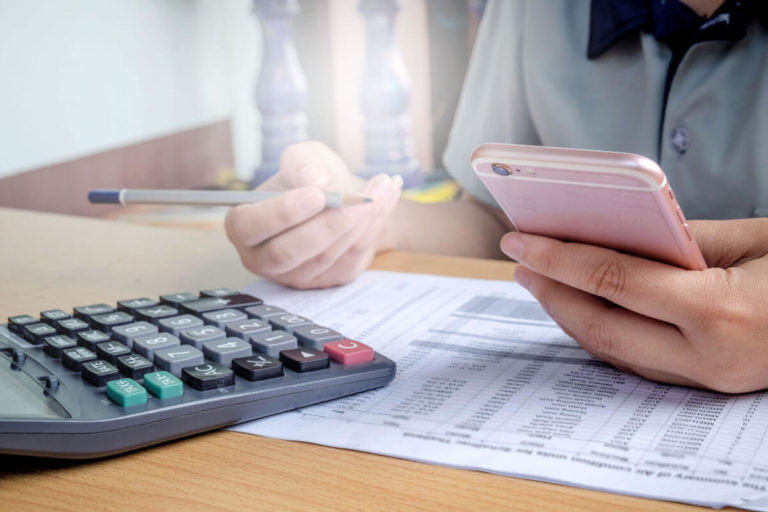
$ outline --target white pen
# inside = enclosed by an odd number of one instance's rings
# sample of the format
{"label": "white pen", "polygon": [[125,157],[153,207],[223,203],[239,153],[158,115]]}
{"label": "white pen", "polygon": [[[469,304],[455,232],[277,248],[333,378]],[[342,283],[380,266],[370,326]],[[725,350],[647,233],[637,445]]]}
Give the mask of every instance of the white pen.
{"label": "white pen", "polygon": [[[151,189],[121,189],[117,190],[91,190],[88,194],[88,200],[92,203],[125,204],[153,204],[227,206],[260,202],[277,197],[286,192],[280,191],[232,191],[210,190],[173,190]],[[373,202],[371,198],[355,193],[325,192],[327,208],[336,208]]]}

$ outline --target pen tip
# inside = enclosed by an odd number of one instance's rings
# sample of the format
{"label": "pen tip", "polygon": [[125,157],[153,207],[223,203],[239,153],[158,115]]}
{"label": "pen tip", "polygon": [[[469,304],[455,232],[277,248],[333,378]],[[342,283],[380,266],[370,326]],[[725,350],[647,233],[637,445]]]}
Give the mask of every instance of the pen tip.
{"label": "pen tip", "polygon": [[373,202],[373,199],[369,197],[364,197],[363,200],[364,203],[369,203]]}

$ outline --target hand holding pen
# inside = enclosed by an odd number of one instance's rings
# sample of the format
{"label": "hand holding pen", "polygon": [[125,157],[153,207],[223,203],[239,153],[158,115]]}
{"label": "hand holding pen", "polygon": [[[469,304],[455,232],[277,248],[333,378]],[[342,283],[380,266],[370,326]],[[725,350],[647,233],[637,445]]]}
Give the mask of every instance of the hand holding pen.
{"label": "hand holding pen", "polygon": [[[384,174],[375,176],[366,182],[353,174],[339,157],[323,144],[312,141],[288,147],[282,155],[279,172],[257,189],[261,191],[285,191],[280,197],[255,204],[241,205],[231,208],[225,222],[227,234],[237,250],[245,267],[255,273],[289,286],[300,288],[316,288],[333,286],[348,282],[366,268],[386,238],[386,222],[399,199],[402,182],[399,177],[392,178]],[[372,202],[350,207],[326,209],[324,190],[355,192],[371,198]]]}
{"label": "hand holding pen", "polygon": [[284,152],[278,173],[252,192],[170,191],[133,190],[93,191],[88,197],[94,202],[124,203],[237,205],[229,210],[225,223],[226,232],[238,252],[245,267],[255,273],[285,285],[300,288],[317,288],[333,286],[349,282],[366,268],[376,252],[392,245],[387,223],[400,197],[402,179],[381,174],[365,181],[352,173],[340,158],[325,145],[315,142],[307,142],[288,147]]}

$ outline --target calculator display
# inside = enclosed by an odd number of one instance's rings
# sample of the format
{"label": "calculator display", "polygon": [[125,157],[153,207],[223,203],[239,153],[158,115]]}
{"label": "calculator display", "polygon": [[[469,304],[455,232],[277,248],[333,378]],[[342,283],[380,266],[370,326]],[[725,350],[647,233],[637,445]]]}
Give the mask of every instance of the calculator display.
{"label": "calculator display", "polygon": [[[66,418],[66,414],[57,412],[50,400],[39,392],[40,386],[31,378],[22,372],[16,371],[0,366],[0,418],[27,418],[32,419],[41,418]],[[33,389],[39,390],[35,393]]]}

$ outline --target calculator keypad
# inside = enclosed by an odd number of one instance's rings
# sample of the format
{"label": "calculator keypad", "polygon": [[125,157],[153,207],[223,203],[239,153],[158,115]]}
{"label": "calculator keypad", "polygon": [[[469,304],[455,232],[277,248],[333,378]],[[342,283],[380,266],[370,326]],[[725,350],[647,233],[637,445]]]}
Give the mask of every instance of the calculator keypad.
{"label": "calculator keypad", "polygon": [[373,360],[373,350],[365,345],[346,339],[339,333],[278,307],[264,304],[260,299],[226,288],[202,290],[199,296],[186,292],[164,295],[157,300],[145,297],[118,301],[117,308],[102,303],[75,307],[72,314],[56,309],[41,311],[39,319],[26,314],[8,318],[8,328],[33,344],[41,344],[45,354],[60,361],[65,368],[80,373],[83,380],[97,387],[103,387],[108,397],[116,404],[127,407],[145,404],[149,393],[154,399],[163,400],[184,396],[185,385],[202,392],[234,385],[236,376],[252,382],[278,378],[285,374],[285,369],[300,373],[322,370],[329,367],[331,359],[342,364],[359,364]]}

